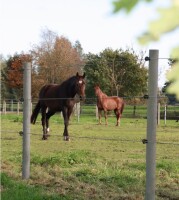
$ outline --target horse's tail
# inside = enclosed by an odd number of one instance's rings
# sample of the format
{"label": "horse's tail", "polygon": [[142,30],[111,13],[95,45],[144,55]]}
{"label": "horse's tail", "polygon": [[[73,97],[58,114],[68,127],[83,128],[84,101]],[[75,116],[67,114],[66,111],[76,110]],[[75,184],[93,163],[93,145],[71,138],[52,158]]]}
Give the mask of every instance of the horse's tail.
{"label": "horse's tail", "polygon": [[33,112],[31,116],[31,123],[34,124],[35,124],[36,120],[41,108],[40,103],[40,101],[37,102],[39,103],[37,103]]}

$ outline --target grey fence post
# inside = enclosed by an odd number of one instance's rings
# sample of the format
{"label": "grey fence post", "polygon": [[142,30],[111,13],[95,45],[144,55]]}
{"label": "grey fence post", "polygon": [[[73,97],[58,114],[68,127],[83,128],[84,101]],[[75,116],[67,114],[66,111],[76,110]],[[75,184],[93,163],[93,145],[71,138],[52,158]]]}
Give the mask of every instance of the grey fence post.
{"label": "grey fence post", "polygon": [[31,63],[24,63],[24,67],[23,82],[23,97],[24,101],[23,106],[23,147],[22,164],[22,179],[28,179],[30,175],[30,125],[31,107]]}
{"label": "grey fence post", "polygon": [[155,198],[155,182],[156,162],[156,137],[157,117],[157,104],[158,84],[158,59],[159,51],[157,50],[150,50],[149,53],[149,73],[148,88],[148,92],[149,96],[147,110],[147,136],[146,157],[146,190],[145,199],[148,200],[154,200]]}

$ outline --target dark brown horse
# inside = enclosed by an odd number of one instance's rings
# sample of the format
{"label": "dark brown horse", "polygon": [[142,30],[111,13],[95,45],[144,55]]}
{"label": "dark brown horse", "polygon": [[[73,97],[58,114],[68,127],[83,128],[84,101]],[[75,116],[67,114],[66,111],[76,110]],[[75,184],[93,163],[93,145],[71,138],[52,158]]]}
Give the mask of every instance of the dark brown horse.
{"label": "dark brown horse", "polygon": [[123,99],[116,96],[108,96],[104,93],[102,91],[99,86],[95,86],[94,89],[95,89],[95,93],[97,97],[97,104],[98,110],[99,124],[101,124],[101,113],[103,109],[104,111],[105,121],[106,125],[108,124],[107,119],[107,111],[109,111],[114,110],[115,116],[116,114],[117,121],[116,126],[119,126],[120,124],[120,118],[121,118],[124,107],[124,103]]}
{"label": "dark brown horse", "polygon": [[81,77],[77,72],[76,76],[74,76],[65,81],[61,84],[59,85],[55,84],[51,84],[43,86],[40,91],[39,96],[39,100],[32,114],[31,119],[31,123],[35,124],[38,114],[41,110],[42,117],[43,135],[42,139],[46,140],[48,135],[49,129],[49,120],[51,116],[58,112],[62,111],[64,120],[64,130],[63,137],[64,135],[64,140],[68,141],[69,140],[68,127],[69,123],[69,119],[73,110],[73,108],[75,104],[75,95],[78,94],[80,98],[81,99],[79,100],[84,99],[85,95],[85,73]]}

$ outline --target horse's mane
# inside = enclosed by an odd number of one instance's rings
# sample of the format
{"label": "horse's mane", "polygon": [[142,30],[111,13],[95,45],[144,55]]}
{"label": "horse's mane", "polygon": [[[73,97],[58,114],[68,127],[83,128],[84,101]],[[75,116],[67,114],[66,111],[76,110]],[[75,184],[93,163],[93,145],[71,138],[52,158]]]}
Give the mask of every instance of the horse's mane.
{"label": "horse's mane", "polygon": [[64,86],[70,83],[74,83],[75,79],[76,81],[76,76],[73,76],[64,81],[59,85]]}
{"label": "horse's mane", "polygon": [[109,96],[100,89],[103,95],[103,96],[107,97]]}
{"label": "horse's mane", "polygon": [[98,85],[97,87],[99,88],[100,92],[104,97],[108,97],[108,95],[102,91],[100,87]]}

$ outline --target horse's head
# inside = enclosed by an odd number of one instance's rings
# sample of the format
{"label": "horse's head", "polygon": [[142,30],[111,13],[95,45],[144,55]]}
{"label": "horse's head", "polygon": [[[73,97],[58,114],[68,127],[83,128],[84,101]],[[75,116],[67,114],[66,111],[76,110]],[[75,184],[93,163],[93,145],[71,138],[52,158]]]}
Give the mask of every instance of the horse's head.
{"label": "horse's head", "polygon": [[98,97],[100,90],[101,92],[99,85],[95,85],[94,88],[96,97],[97,95]]}
{"label": "horse's head", "polygon": [[82,76],[78,74],[78,73],[77,71],[76,78],[76,92],[79,96],[80,98],[80,100],[84,100],[85,98],[85,72]]}

